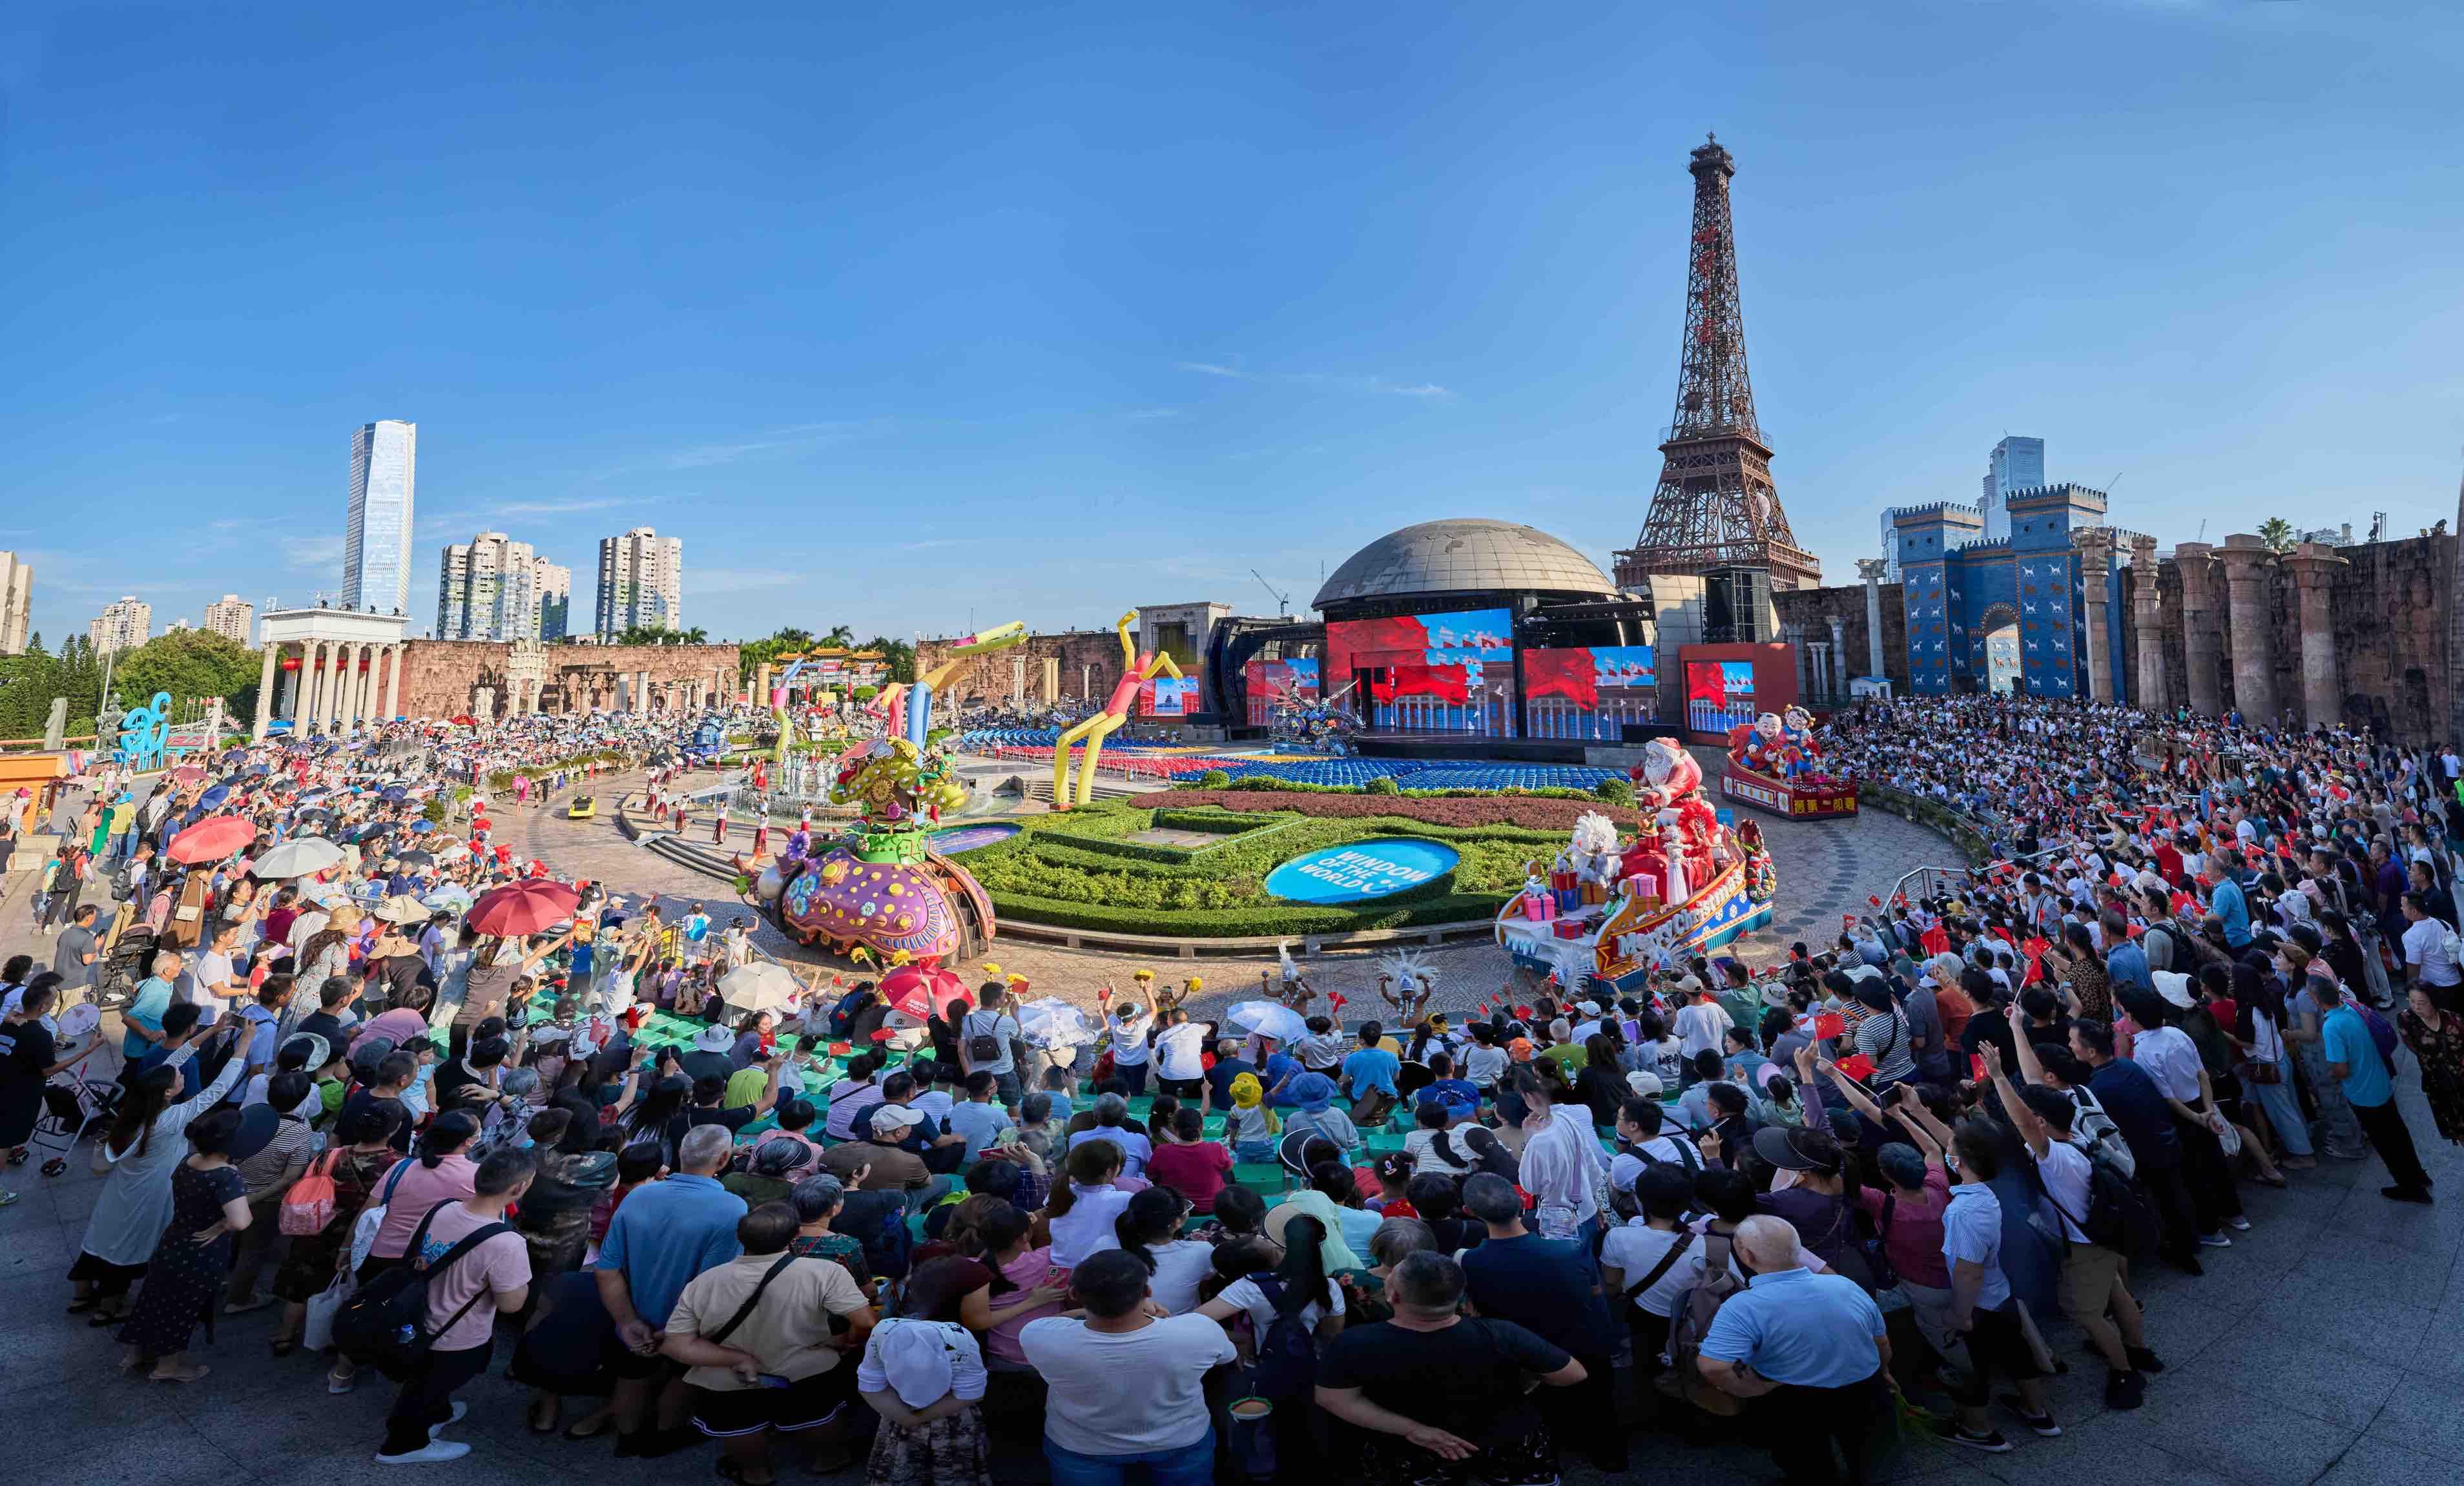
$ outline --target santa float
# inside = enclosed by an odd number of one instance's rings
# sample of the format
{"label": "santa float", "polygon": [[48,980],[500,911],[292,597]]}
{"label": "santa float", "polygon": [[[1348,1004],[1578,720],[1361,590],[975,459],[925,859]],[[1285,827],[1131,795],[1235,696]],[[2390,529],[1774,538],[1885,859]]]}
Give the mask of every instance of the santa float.
{"label": "santa float", "polygon": [[1751,725],[1741,725],[1730,731],[1726,767],[1720,780],[1720,794],[1727,800],[1799,819],[1850,816],[1857,814],[1857,790],[1854,780],[1833,777],[1822,760],[1822,750],[1812,716],[1793,705],[1784,714],[1764,713]]}
{"label": "santa float", "polygon": [[[1740,841],[1704,797],[1702,767],[1688,752],[1670,740],[1647,743],[1642,761],[1634,768],[1636,817],[1630,836],[1607,815],[1589,811],[1577,819],[1546,886],[1535,861],[1526,887],[1500,907],[1497,940],[1520,965],[1556,977],[1569,988],[1640,990],[1650,971],[1722,945],[1771,921],[1776,884],[1766,851]],[[1568,877],[1580,885],[1571,894],[1556,886]]]}

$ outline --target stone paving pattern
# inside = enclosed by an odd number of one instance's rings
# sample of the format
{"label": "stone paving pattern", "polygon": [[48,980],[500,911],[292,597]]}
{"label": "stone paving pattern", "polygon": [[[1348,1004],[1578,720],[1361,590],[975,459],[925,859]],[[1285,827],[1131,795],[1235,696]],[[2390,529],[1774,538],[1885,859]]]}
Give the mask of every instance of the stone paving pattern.
{"label": "stone paving pattern", "polygon": [[[2464,1241],[2464,1158],[2438,1139],[2408,1076],[2403,1105],[2445,1200],[2431,1210],[2389,1204],[2377,1194],[2387,1176],[2375,1160],[2299,1173],[2290,1191],[2243,1190],[2253,1230],[2207,1255],[2204,1279],[2151,1268],[2138,1277],[2153,1344],[2169,1364],[2135,1414],[2101,1411],[2101,1372],[2065,1324],[2053,1337],[2072,1368],[2051,1389],[2065,1437],[2040,1441],[2003,1418],[2018,1448],[1991,1458],[1924,1441],[1890,1453],[1878,1467],[1881,1480],[2202,1486],[2227,1482],[2388,1486],[2455,1482],[2464,1468],[2464,1289],[2455,1282]],[[264,1350],[275,1311],[221,1320],[217,1340],[192,1350],[213,1374],[189,1387],[123,1379],[110,1335],[63,1315],[65,1278],[99,1190],[80,1149],[69,1174],[44,1180],[28,1165],[6,1173],[24,1199],[0,1213],[0,1410],[18,1421],[0,1478],[102,1486],[338,1486],[404,1476],[370,1461],[391,1390],[372,1376],[352,1395],[326,1395],[319,1363],[302,1353],[277,1362]],[[572,1444],[526,1431],[520,1391],[494,1377],[465,1389],[471,1416],[448,1433],[475,1447],[461,1462],[421,1470],[458,1482],[624,1486],[704,1478],[715,1455],[705,1447],[659,1461],[615,1461],[606,1443]],[[1789,915],[1771,941],[1823,935],[1876,885],[1952,854],[1922,829],[1876,811],[1850,824],[1771,826]],[[530,817],[513,827],[560,868],[638,885],[676,903],[699,899],[724,919],[724,886],[643,854],[607,825]],[[1743,1443],[1691,1448],[1646,1433],[1636,1460],[1637,1477],[1721,1486],[1771,1479],[1768,1455]],[[1054,992],[1085,991],[1108,970],[1126,980],[1131,960],[1009,945],[1000,958]],[[1499,970],[1493,947],[1437,951],[1449,1003],[1467,1006]],[[1326,961],[1311,972],[1362,1005],[1375,994],[1369,956]],[[20,877],[11,902],[0,906],[0,953],[33,951]],[[1040,1458],[1003,1452],[995,1466],[1001,1481],[1043,1479]],[[1199,961],[1212,1000],[1255,965]],[[1588,1484],[1599,1475],[1570,1462],[1568,1479]],[[1185,971],[1185,961],[1155,961],[1159,975]]]}

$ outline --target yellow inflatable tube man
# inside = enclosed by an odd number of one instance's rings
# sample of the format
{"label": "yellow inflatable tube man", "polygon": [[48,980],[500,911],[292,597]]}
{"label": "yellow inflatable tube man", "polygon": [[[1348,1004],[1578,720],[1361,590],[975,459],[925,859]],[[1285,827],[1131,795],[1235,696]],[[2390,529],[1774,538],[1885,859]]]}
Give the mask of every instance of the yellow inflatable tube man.
{"label": "yellow inflatable tube man", "polygon": [[1124,657],[1124,671],[1102,711],[1065,731],[1057,740],[1054,764],[1053,804],[1056,811],[1071,808],[1069,762],[1071,747],[1084,739],[1087,749],[1079,769],[1074,804],[1087,805],[1091,801],[1092,784],[1104,738],[1123,726],[1141,685],[1160,673],[1178,681],[1183,676],[1170,654],[1137,652],[1130,637],[1130,627],[1137,617],[1133,612],[1122,615],[1116,625]]}

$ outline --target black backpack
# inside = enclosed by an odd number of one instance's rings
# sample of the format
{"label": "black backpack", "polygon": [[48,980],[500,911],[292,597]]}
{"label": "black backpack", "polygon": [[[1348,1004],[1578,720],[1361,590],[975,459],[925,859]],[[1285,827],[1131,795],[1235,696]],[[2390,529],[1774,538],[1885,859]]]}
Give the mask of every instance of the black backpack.
{"label": "black backpack", "polygon": [[[963,1017],[963,1024],[971,1028],[966,1046],[969,1058],[979,1064],[996,1062],[1002,1059],[1008,1049],[998,1034],[1001,1014],[980,1012]],[[973,1031],[979,1018],[991,1016],[991,1031]]]}
{"label": "black backpack", "polygon": [[2085,1215],[2072,1213],[2052,1196],[2039,1178],[2039,1187],[2057,1213],[2086,1234],[2088,1241],[2131,1258],[2154,1254],[2159,1245],[2159,1225],[2152,1202],[2137,1181],[2093,1148],[2084,1149],[2091,1166],[2088,1207]]}
{"label": "black backpack", "polygon": [[483,1225],[458,1241],[433,1263],[423,1266],[416,1262],[431,1221],[447,1203],[440,1202],[423,1216],[406,1247],[403,1261],[369,1280],[345,1300],[334,1317],[333,1333],[337,1350],[356,1363],[376,1366],[397,1382],[418,1374],[438,1336],[462,1320],[486,1292],[484,1287],[456,1310],[441,1327],[429,1325],[429,1291],[431,1280],[490,1238],[515,1231],[503,1221]]}
{"label": "black backpack", "polygon": [[1283,1306],[1284,1290],[1281,1282],[1271,1276],[1258,1275],[1250,1277],[1275,1313],[1265,1333],[1255,1339],[1256,1363],[1250,1373],[1250,1389],[1258,1396],[1278,1403],[1286,1403],[1307,1396],[1313,1387],[1316,1373],[1315,1343],[1310,1327],[1301,1319],[1306,1305],[1287,1311]]}

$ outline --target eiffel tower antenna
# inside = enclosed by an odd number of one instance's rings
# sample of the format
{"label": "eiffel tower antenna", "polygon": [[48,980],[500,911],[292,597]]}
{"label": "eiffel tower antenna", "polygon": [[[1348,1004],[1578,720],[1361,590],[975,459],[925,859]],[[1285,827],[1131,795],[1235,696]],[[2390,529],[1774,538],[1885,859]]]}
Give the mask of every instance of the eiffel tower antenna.
{"label": "eiffel tower antenna", "polygon": [[1692,151],[1688,168],[1695,181],[1681,380],[1674,417],[1661,446],[1665,464],[1635,547],[1616,554],[1617,583],[1632,588],[1653,574],[1695,575],[1719,567],[1767,567],[1773,591],[1819,584],[1819,561],[1796,543],[1769,474],[1770,453],[1756,418],[1745,347],[1729,194],[1734,159],[1713,137]]}

